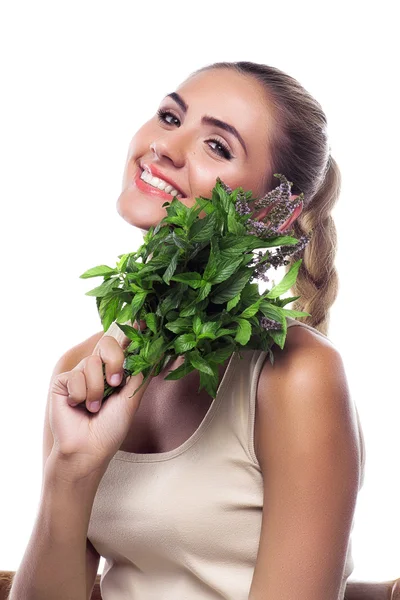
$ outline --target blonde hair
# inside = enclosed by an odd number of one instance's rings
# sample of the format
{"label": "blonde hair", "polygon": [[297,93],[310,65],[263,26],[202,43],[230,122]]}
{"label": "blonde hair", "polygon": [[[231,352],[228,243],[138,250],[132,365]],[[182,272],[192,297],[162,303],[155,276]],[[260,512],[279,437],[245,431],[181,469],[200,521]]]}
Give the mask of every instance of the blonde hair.
{"label": "blonde hair", "polygon": [[[191,75],[212,69],[231,69],[241,74],[253,76],[261,83],[274,110],[275,127],[271,135],[271,162],[266,179],[266,192],[272,189],[281,183],[272,174],[281,173],[293,183],[292,194],[304,193],[303,210],[291,226],[295,238],[311,232],[311,237],[301,257],[303,259],[296,282],[292,289],[292,295],[301,297],[291,305],[294,310],[306,311],[312,315],[300,319],[327,336],[329,325],[329,311],[338,294],[338,275],[334,263],[337,247],[337,232],[331,212],[340,194],[341,176],[337,163],[331,156],[327,133],[327,118],[320,104],[293,78],[275,67],[251,62],[218,62],[202,68]],[[289,257],[288,269],[298,259]]]}

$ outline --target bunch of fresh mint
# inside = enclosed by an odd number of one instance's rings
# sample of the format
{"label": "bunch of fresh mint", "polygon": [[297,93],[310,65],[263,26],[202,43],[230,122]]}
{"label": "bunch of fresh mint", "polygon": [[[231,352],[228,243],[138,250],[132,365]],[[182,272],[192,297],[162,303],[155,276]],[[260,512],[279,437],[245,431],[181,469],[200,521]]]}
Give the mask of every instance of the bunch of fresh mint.
{"label": "bunch of fresh mint", "polygon": [[[120,255],[115,268],[102,265],[87,270],[80,278],[103,276],[103,283],[85,294],[95,297],[104,332],[115,321],[131,342],[125,351],[124,379],[117,388],[105,384],[104,399],[124,385],[128,375],[143,373],[143,385],[148,377],[158,375],[168,362],[182,354],[185,362],[166,376],[166,380],[180,379],[196,368],[200,375],[200,391],[203,387],[215,399],[219,381],[218,365],[223,362],[235,351],[245,348],[261,349],[267,352],[273,365],[272,347],[274,343],[283,349],[287,331],[286,317],[304,317],[310,313],[284,309],[285,305],[300,297],[279,298],[295,284],[302,259],[297,260],[279,283],[261,294],[254,279],[261,278],[269,282],[266,271],[288,263],[287,256],[299,256],[310,238],[310,234],[298,239],[278,232],[279,226],[286,221],[304,195],[290,201],[291,183],[283,175],[275,174],[281,181],[279,186],[260,199],[252,199],[252,193],[239,188],[232,191],[218,178],[210,198],[196,198],[196,204],[189,208],[176,198],[164,204],[167,214],[156,227],[151,226],[137,252]],[[267,207],[268,221],[251,219],[254,210]],[[140,331],[139,320],[145,321],[147,327]],[[198,218],[201,211],[206,213],[205,218]],[[273,254],[270,248],[279,248]]]}

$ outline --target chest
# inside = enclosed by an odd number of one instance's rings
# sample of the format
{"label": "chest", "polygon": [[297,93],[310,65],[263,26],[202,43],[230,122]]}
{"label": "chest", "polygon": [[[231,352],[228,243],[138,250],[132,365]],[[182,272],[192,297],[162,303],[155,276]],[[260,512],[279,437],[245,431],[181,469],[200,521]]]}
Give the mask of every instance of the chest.
{"label": "chest", "polygon": [[[143,396],[128,434],[119,449],[137,454],[147,454],[168,452],[179,447],[194,434],[201,425],[212,404],[213,398],[203,389],[198,392],[200,383],[198,372],[195,371],[184,378],[176,381],[164,381],[165,374],[161,373],[150,382]],[[256,456],[259,436],[257,414],[254,429],[254,437]],[[220,382],[224,374],[226,366],[221,366],[220,375]]]}

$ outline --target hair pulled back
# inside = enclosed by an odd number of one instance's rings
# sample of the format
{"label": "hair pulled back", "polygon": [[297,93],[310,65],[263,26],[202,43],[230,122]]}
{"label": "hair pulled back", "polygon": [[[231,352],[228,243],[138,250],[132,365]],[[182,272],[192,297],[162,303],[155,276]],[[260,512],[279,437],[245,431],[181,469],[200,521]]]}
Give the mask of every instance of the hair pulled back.
{"label": "hair pulled back", "polygon": [[[320,104],[301,85],[297,80],[275,67],[251,62],[220,62],[203,67],[193,74],[212,69],[230,69],[244,75],[250,75],[259,81],[265,89],[267,99],[273,107],[274,131],[271,132],[270,149],[271,160],[266,177],[266,193],[281,183],[272,174],[281,172],[288,180],[293,182],[292,194],[304,193],[303,210],[290,228],[297,239],[311,232],[311,238],[305,248],[296,282],[291,290],[293,296],[301,296],[292,306],[293,310],[307,311],[312,316],[300,318],[305,323],[328,335],[329,311],[337,296],[338,290],[338,275],[334,263],[337,247],[337,232],[331,212],[340,194],[341,178],[339,167],[331,155],[327,132],[327,118]],[[288,257],[287,271],[298,258]]]}

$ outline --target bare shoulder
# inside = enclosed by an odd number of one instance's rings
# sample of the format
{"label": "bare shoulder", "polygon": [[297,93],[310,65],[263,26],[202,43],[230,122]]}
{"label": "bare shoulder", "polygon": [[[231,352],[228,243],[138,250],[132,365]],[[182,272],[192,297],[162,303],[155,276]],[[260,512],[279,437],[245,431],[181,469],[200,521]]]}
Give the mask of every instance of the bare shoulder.
{"label": "bare shoulder", "polygon": [[342,435],[347,436],[347,442],[355,440],[357,427],[354,407],[351,401],[343,360],[339,352],[329,340],[302,326],[293,326],[288,329],[284,350],[274,349],[274,366],[267,358],[260,373],[257,390],[256,407],[255,451],[260,463],[265,460],[266,454],[273,447],[267,448],[265,442],[268,437],[271,441],[280,432],[282,437],[290,431],[292,435],[302,428],[306,431],[313,427],[316,435],[318,430],[321,437],[334,436],[337,428],[341,429]]}
{"label": "bare shoulder", "polygon": [[311,376],[314,377],[316,367],[320,370],[326,368],[339,367],[341,362],[340,354],[334,346],[328,339],[309,329],[300,325],[288,328],[285,345],[282,350],[274,345],[274,366],[267,359],[264,363],[260,375],[258,386],[258,392],[262,393],[263,389],[270,385],[281,386],[293,385],[295,380],[304,380]]}

